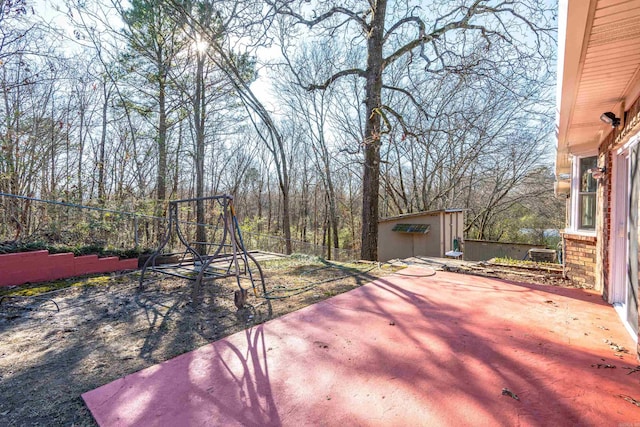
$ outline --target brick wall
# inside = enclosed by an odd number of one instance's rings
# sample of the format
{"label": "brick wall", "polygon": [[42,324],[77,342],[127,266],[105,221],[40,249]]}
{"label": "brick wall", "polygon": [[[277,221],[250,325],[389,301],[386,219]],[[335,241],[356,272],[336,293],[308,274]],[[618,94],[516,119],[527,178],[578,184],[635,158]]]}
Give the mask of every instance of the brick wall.
{"label": "brick wall", "polygon": [[597,266],[596,270],[598,274],[596,278],[597,288],[602,291],[604,300],[609,301],[609,296],[612,295],[612,286],[609,279],[610,267],[610,256],[609,252],[611,238],[612,190],[613,158],[612,148],[615,142],[616,131],[614,130],[604,139],[599,148],[599,156],[598,165],[606,167],[606,173],[599,183],[598,194],[599,201],[597,214],[601,221],[599,221],[597,233],[599,237],[598,242],[597,257]]}
{"label": "brick wall", "polygon": [[595,288],[596,284],[596,238],[591,236],[583,236],[564,233],[565,244],[564,253],[566,275],[575,283],[591,288]]}

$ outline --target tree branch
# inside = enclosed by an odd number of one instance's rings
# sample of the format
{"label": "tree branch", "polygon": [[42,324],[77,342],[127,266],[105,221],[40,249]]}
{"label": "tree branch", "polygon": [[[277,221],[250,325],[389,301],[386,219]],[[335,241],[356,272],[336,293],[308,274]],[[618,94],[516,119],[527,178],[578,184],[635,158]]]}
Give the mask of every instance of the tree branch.
{"label": "tree branch", "polygon": [[343,7],[334,7],[322,14],[310,20],[306,19],[301,15],[293,11],[288,6],[282,5],[279,8],[276,1],[266,1],[267,4],[275,9],[277,13],[288,16],[293,17],[298,23],[303,24],[311,28],[335,15],[339,14],[347,16],[352,20],[359,24],[363,31],[369,32],[371,28],[369,24],[362,17],[368,14],[365,12],[358,13]]}
{"label": "tree branch", "polygon": [[336,73],[327,79],[324,83],[320,84],[312,84],[304,88],[309,91],[318,90],[324,90],[332,83],[336,80],[342,77],[350,75],[356,75],[360,77],[366,77],[366,72],[361,69],[356,68],[350,69],[342,70]]}
{"label": "tree branch", "polygon": [[[386,111],[392,114],[400,124],[403,130],[404,136],[408,135],[413,137],[418,138],[418,135],[411,131],[409,129],[405,122],[404,118],[398,113],[390,107],[386,105],[381,105],[381,109]],[[390,127],[389,123],[388,126]]]}
{"label": "tree branch", "polygon": [[423,21],[419,17],[413,16],[408,16],[398,21],[388,30],[383,39],[383,43],[385,43],[392,33],[400,27],[406,23],[411,22],[415,22],[419,29],[419,35],[422,36],[425,32],[425,25]]}
{"label": "tree branch", "polygon": [[398,87],[387,85],[382,85],[383,89],[386,89],[402,93],[403,94],[408,97],[411,101],[420,111],[425,117],[427,119],[431,118],[430,117],[429,115],[423,107],[408,90]]}
{"label": "tree branch", "polygon": [[471,19],[476,13],[476,9],[481,0],[476,0],[472,6],[468,8],[465,14],[460,20],[452,22],[441,27],[428,34],[424,33],[420,34],[419,37],[407,43],[383,60],[383,68],[394,62],[405,54],[422,45],[429,42],[434,41],[442,36],[448,31],[461,28],[467,28]]}

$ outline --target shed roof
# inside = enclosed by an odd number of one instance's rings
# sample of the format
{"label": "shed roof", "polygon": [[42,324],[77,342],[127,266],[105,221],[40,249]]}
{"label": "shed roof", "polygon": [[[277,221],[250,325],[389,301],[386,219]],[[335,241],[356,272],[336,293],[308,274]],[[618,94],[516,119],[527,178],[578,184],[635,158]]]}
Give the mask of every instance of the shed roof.
{"label": "shed roof", "polygon": [[424,216],[434,216],[439,215],[442,213],[448,213],[463,212],[465,209],[454,208],[450,209],[446,209],[427,211],[412,213],[403,214],[395,216],[378,219],[378,223],[384,222],[388,222],[410,218],[414,218]]}

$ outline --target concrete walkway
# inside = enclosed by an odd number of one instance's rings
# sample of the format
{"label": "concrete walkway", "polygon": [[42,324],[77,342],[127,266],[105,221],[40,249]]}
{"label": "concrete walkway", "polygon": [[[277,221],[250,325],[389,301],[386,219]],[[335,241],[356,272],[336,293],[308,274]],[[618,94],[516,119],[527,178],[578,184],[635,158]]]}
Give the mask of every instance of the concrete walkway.
{"label": "concrete walkway", "polygon": [[515,284],[497,280],[442,272],[428,278],[428,270],[412,266],[396,274],[245,331],[118,380],[82,395],[100,426],[210,426],[223,425],[266,426],[464,426],[601,426],[640,425],[640,408],[631,402],[640,399],[640,373],[630,370],[638,365],[632,339],[625,331],[614,310],[597,295],[582,290]]}

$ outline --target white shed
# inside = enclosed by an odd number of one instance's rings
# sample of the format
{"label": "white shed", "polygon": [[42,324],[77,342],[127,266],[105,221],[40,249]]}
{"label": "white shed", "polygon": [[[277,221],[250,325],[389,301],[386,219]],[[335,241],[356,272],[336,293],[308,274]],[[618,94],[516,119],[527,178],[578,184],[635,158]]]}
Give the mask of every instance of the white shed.
{"label": "white shed", "polygon": [[416,256],[445,257],[446,253],[454,250],[454,240],[458,241],[460,249],[463,240],[464,222],[464,209],[446,209],[440,210],[414,213],[379,219],[378,224],[379,233],[378,240],[378,261],[385,261],[397,258],[405,258]]}

